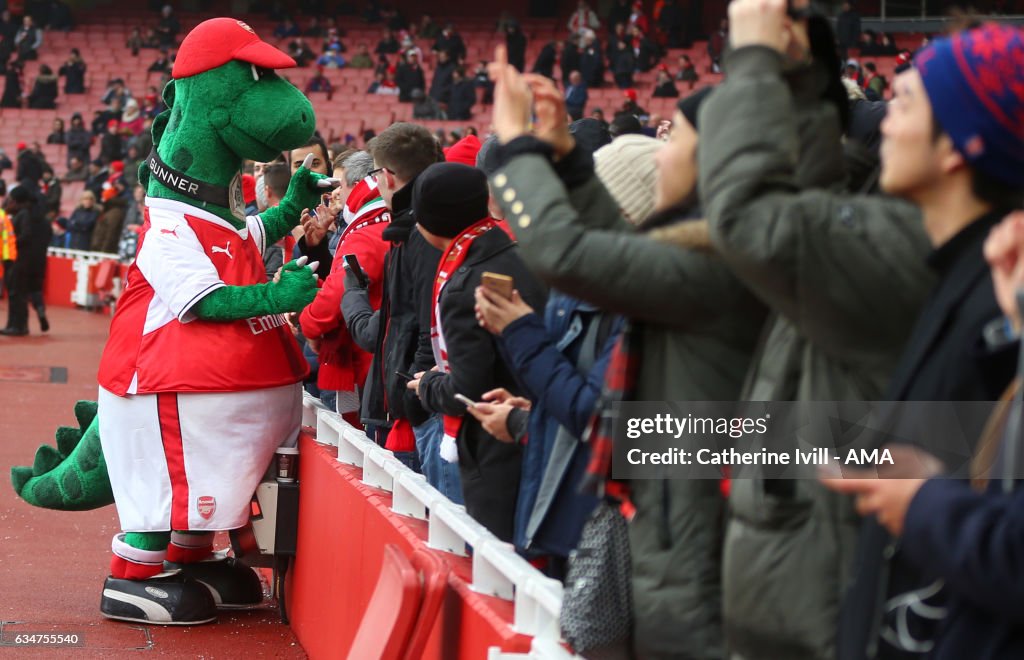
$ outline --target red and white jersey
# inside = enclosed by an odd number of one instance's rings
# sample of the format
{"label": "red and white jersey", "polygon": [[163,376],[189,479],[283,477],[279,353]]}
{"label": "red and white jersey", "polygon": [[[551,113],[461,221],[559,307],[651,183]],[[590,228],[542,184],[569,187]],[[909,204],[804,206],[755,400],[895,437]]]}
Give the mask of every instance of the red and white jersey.
{"label": "red and white jersey", "polygon": [[226,221],[199,208],[177,201],[146,197],[145,223],[141,232],[136,260],[128,270],[126,287],[119,300],[99,369],[99,385],[117,395],[169,392],[228,392],[260,389],[295,383],[307,376],[308,366],[282,315],[271,315],[226,322],[200,321],[191,310],[198,301],[219,287],[255,285],[267,282],[261,253],[267,246],[263,222],[257,215],[246,218],[246,227],[238,231]]}

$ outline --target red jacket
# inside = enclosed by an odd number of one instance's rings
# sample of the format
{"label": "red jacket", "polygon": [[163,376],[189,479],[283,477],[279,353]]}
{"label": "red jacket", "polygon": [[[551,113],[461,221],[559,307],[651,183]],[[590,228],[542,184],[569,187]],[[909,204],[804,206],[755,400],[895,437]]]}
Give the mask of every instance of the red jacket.
{"label": "red jacket", "polygon": [[[340,307],[343,294],[345,273],[343,255],[354,254],[370,280],[369,297],[374,309],[380,308],[383,292],[384,257],[391,244],[382,238],[382,233],[390,225],[386,209],[380,209],[377,213],[353,221],[357,227],[344,236],[337,249],[332,269],[313,302],[303,310],[300,316],[301,328],[304,336],[315,339],[322,338],[319,353],[318,387],[325,390],[354,391],[356,385],[363,386],[373,357],[355,345],[344,322]],[[359,228],[369,217],[383,220]]]}

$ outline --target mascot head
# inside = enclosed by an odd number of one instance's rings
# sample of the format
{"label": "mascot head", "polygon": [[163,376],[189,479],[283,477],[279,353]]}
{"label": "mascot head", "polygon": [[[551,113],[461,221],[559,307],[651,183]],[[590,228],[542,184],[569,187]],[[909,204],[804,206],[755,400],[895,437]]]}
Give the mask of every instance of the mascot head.
{"label": "mascot head", "polygon": [[271,161],[283,152],[305,144],[314,133],[316,120],[311,103],[297,88],[277,75],[276,70],[295,66],[294,60],[273,46],[261,40],[246,23],[230,18],[216,18],[202,22],[187,35],[180,46],[172,72],[172,79],[164,89],[163,96],[168,109],[155,120],[153,128],[154,150],[141,170],[140,179],[152,196],[204,199],[195,195],[196,188],[207,195],[215,206],[222,188],[229,187],[230,206],[235,210],[235,187],[240,188],[239,170],[242,160]]}

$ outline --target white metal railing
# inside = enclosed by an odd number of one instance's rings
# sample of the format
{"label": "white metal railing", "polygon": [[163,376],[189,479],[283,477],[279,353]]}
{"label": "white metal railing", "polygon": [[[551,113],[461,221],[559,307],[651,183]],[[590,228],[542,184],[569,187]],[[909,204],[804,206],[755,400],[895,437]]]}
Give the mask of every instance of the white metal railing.
{"label": "white metal railing", "polygon": [[98,295],[89,293],[89,273],[90,267],[104,261],[113,260],[119,260],[119,255],[104,253],[55,247],[49,247],[47,252],[48,256],[67,258],[74,260],[72,267],[76,275],[76,282],[75,289],[71,292],[70,301],[75,304],[85,307],[95,307],[99,302]]}
{"label": "white metal railing", "polygon": [[55,256],[68,258],[83,259],[90,263],[97,263],[110,259],[119,260],[118,254],[105,253],[57,247],[48,247],[48,256]]}
{"label": "white metal railing", "polygon": [[543,575],[516,553],[512,545],[501,541],[466,513],[464,506],[455,504],[428,483],[422,475],[413,471],[342,418],[307,393],[303,400],[302,424],[316,429],[318,443],[338,447],[338,461],[363,468],[363,483],[392,493],[392,512],[428,522],[428,547],[460,556],[469,556],[472,547],[472,590],[514,602],[514,631],[534,637],[530,653],[519,657],[541,660],[562,660],[576,657],[561,644],[559,618],[562,595],[562,583]]}

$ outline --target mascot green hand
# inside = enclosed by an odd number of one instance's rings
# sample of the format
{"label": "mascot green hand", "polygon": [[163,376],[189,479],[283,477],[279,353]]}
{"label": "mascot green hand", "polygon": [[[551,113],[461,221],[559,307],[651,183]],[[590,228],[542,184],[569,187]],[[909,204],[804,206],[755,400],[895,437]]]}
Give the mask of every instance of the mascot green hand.
{"label": "mascot green hand", "polygon": [[261,254],[298,224],[302,209],[316,206],[323,191],[339,183],[308,170],[309,160],[295,172],[280,206],[246,218],[241,191],[241,167],[244,159],[266,162],[308,142],[316,127],[309,99],[274,71],[296,65],[290,57],[259,39],[248,25],[228,17],[203,21],[183,39],[164,97],[167,108],[153,123],[154,149],[140,168],[140,183],[146,187],[146,221],[100,364],[98,403],[81,402],[74,408],[79,426],[58,428],[56,447],[40,446],[32,466],[12,468],[13,488],[30,504],[59,510],[85,510],[116,503],[123,532],[113,538],[111,568],[102,590],[101,613],[111,619],[183,626],[215,620],[217,608],[251,608],[262,602],[262,585],[253,570],[212,550],[214,531],[240,528],[248,521],[249,501],[279,445],[295,445],[301,418],[301,382],[309,370],[282,314],[303,309],[316,294],[315,266],[302,259],[288,263],[275,281],[267,283]]}

